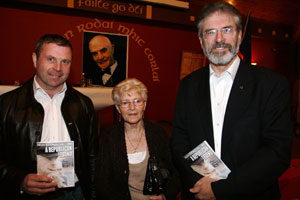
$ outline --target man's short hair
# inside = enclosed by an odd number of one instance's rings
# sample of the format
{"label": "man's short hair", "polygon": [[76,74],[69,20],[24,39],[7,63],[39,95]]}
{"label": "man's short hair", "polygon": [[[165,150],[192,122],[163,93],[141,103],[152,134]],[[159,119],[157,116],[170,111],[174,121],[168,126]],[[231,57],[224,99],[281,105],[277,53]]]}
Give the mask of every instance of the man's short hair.
{"label": "man's short hair", "polygon": [[37,43],[35,48],[35,52],[38,59],[43,45],[43,44],[48,43],[53,43],[59,45],[57,46],[69,47],[71,50],[73,56],[73,49],[71,43],[67,39],[60,35],[56,34],[48,34],[41,36]]}

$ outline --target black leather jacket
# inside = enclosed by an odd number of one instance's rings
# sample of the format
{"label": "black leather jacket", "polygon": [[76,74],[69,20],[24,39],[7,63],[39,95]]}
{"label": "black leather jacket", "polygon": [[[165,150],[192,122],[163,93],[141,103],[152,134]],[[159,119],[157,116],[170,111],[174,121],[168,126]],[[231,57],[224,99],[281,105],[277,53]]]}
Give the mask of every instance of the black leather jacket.
{"label": "black leather jacket", "polygon": [[[42,105],[35,100],[33,90],[33,78],[32,78],[21,87],[17,89],[0,96],[0,198],[7,194],[12,199],[21,199],[23,195],[20,196],[20,187],[23,180],[28,173],[36,173],[36,142],[40,141],[42,132],[44,113]],[[74,141],[75,153],[75,171],[86,199],[94,199],[95,195],[95,186],[94,182],[95,168],[95,160],[98,148],[98,140],[96,119],[93,105],[90,99],[77,91],[67,84],[67,89],[62,104],[61,109],[70,137]],[[26,199],[37,199],[39,198],[31,196]]]}

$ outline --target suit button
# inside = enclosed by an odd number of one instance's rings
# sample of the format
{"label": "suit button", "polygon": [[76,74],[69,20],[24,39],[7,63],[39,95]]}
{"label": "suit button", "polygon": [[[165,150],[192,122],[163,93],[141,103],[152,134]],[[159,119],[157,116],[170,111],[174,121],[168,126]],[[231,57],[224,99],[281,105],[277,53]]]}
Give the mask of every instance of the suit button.
{"label": "suit button", "polygon": [[124,174],[127,174],[127,170],[124,170]]}

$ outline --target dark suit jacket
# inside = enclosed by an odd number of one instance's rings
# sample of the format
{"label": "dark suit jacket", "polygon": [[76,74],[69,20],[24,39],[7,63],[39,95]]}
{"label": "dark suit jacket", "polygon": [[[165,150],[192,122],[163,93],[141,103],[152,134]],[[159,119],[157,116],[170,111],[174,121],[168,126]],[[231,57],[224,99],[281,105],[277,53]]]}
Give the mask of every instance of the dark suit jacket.
{"label": "dark suit jacket", "polygon": [[115,86],[120,82],[125,79],[126,79],[126,68],[123,66],[118,65],[110,78],[106,83],[104,86],[109,87],[113,87]]}
{"label": "dark suit jacket", "polygon": [[[268,69],[256,66],[252,66],[241,61],[240,65],[233,84],[228,101],[224,121],[222,136],[221,158],[231,170],[231,172],[226,180],[222,180],[212,183],[212,189],[217,199],[273,199],[279,199],[280,197],[277,180],[282,173],[286,170],[289,165],[292,140],[292,130],[289,107],[289,87],[286,79]],[[214,142],[210,96],[209,75],[209,67],[207,66],[196,71],[185,78],[181,81],[176,101],[173,124],[172,145],[174,160],[182,176],[186,188],[192,187],[201,177],[188,166],[182,158],[183,155],[205,140],[214,148]],[[183,198],[189,193],[183,192]]]}

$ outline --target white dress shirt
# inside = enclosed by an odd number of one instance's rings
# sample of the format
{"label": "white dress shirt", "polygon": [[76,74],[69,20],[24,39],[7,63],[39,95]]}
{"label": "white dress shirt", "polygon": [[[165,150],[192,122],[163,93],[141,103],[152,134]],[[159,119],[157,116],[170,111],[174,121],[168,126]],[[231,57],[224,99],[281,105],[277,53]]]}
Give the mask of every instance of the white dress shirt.
{"label": "white dress shirt", "polygon": [[215,148],[215,152],[221,159],[221,150],[222,132],[225,113],[228,100],[232,85],[240,63],[240,59],[241,58],[237,57],[229,68],[225,71],[219,76],[215,73],[215,71],[210,67],[210,88],[211,102],[212,118],[213,124],[214,140]]}
{"label": "white dress shirt", "polygon": [[66,88],[66,83],[64,83],[62,90],[56,94],[51,98],[40,86],[37,82],[35,76],[33,86],[35,99],[43,106],[44,110],[44,120],[42,133],[41,142],[48,142],[67,141],[71,141],[66,125],[61,112],[61,106],[67,87]]}
{"label": "white dress shirt", "polygon": [[[64,83],[62,90],[56,94],[51,98],[40,86],[37,82],[35,76],[33,85],[34,95],[35,99],[43,106],[44,112],[44,119],[42,133],[41,142],[54,142],[67,141],[71,141],[66,125],[61,112],[61,105],[65,95],[65,93],[67,89],[66,83]],[[78,178],[75,172],[75,176],[74,179],[75,183],[78,182]]]}

